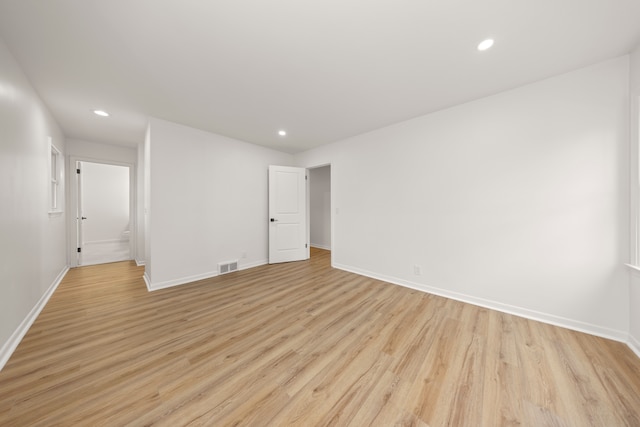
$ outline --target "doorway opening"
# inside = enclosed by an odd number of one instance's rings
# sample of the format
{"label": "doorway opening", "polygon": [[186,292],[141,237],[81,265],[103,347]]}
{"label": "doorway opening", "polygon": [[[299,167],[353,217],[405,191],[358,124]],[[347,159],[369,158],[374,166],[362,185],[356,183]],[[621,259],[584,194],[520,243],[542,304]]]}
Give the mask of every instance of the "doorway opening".
{"label": "doorway opening", "polygon": [[133,252],[133,239],[134,233],[132,228],[131,181],[132,168],[127,165],[110,164],[76,160],[75,165],[77,181],[75,198],[76,206],[76,265],[81,266],[131,260]]}
{"label": "doorway opening", "polygon": [[332,220],[331,189],[331,164],[309,169],[309,221],[310,247],[328,251],[332,250]]}

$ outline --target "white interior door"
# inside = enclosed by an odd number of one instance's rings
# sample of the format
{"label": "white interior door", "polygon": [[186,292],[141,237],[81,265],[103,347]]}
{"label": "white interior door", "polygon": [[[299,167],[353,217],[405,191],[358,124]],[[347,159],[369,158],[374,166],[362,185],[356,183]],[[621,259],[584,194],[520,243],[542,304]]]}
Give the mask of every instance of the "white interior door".
{"label": "white interior door", "polygon": [[77,216],[78,226],[77,230],[78,242],[78,265],[87,265],[122,261],[131,259],[130,240],[130,168],[126,166],[79,161],[76,163],[78,182],[78,207]]}
{"label": "white interior door", "polygon": [[306,169],[302,168],[282,166],[269,166],[269,264],[303,260],[310,258],[307,239],[306,186]]}

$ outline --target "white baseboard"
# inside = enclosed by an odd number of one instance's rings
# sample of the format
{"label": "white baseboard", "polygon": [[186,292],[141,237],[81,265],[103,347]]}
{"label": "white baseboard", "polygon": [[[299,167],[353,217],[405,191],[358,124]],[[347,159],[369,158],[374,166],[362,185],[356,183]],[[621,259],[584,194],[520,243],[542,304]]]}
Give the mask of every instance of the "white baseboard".
{"label": "white baseboard", "polygon": [[146,265],[145,264],[145,260],[140,260],[136,258],[137,259],[133,259],[135,260],[136,264],[138,267]]}
{"label": "white baseboard", "polygon": [[[146,271],[144,277],[145,282],[149,291],[155,291],[185,284],[218,276],[220,274],[216,271],[190,276],[188,276],[158,283],[151,283]],[[267,259],[245,264],[239,264],[239,270],[243,270],[267,264]]]}
{"label": "white baseboard", "polygon": [[467,303],[537,321],[617,341],[622,342],[629,343],[629,334],[625,331],[616,330],[576,320],[502,303],[496,301],[488,300],[428,285],[420,284],[396,278],[378,274],[357,268],[344,265],[337,264],[333,267],[343,270],[413,289]]}
{"label": "white baseboard", "polygon": [[100,260],[91,260],[87,262],[83,262],[82,265],[78,265],[78,267],[82,267],[96,265],[113,263],[120,262],[129,261],[133,260],[129,257],[116,257],[116,258],[105,260],[104,259]]}
{"label": "white baseboard", "polygon": [[153,290],[151,287],[151,281],[148,275],[148,273],[146,270],[143,275],[143,279],[147,288],[147,289],[149,292]]}
{"label": "white baseboard", "polygon": [[42,310],[69,270],[69,266],[66,266],[58,275],[54,281],[21,323],[8,340],[4,344],[0,350],[0,371],[4,367],[17,347],[39,315]]}
{"label": "white baseboard", "polygon": [[331,249],[331,247],[330,246],[317,244],[311,243],[310,246],[316,248],[330,251]]}
{"label": "white baseboard", "polygon": [[150,291],[154,291],[168,288],[185,284],[197,281],[214,277],[218,275],[217,271],[213,272],[209,272],[201,274],[179,278],[167,281],[156,283],[147,283],[147,287]]}
{"label": "white baseboard", "polygon": [[629,335],[628,339],[627,344],[632,351],[640,358],[640,340],[639,340],[634,337],[630,335]]}
{"label": "white baseboard", "polygon": [[268,260],[264,259],[264,260],[255,261],[253,262],[244,264],[240,263],[239,266],[239,270],[244,270],[264,265],[268,264]]}
{"label": "white baseboard", "polygon": [[111,239],[101,240],[87,241],[83,242],[83,245],[95,245],[119,243],[127,243],[129,242],[129,238],[122,238],[120,239]]}

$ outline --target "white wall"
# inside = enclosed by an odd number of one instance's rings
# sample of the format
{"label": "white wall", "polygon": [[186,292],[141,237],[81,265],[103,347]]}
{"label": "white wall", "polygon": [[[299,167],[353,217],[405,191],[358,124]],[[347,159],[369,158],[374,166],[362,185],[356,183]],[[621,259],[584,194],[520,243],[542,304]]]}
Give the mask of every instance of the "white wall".
{"label": "white wall", "polygon": [[626,340],[629,315],[628,273],[623,264],[629,256],[628,149],[628,60],[626,56],[398,124],[296,155],[296,165],[307,166],[331,163],[334,219],[334,266],[440,294],[601,335]]}
{"label": "white wall", "polygon": [[[166,287],[216,275],[218,262],[239,259],[240,269],[266,263],[268,240],[267,172],[269,164],[291,165],[291,155],[161,120],[153,118],[150,122],[150,136],[148,164],[149,175],[148,240],[149,244],[145,276],[151,289]],[[246,252],[246,258],[240,257]]]}
{"label": "white wall", "polygon": [[331,197],[330,176],[331,170],[330,165],[318,168],[310,169],[308,174],[309,178],[310,218],[310,242],[312,246],[330,250],[331,248]]}
{"label": "white wall", "polygon": [[[638,252],[637,239],[639,234],[638,229],[638,206],[640,202],[640,198],[638,192],[638,185],[640,174],[638,166],[638,149],[640,142],[640,45],[630,54],[630,74],[631,134],[631,178],[632,190],[631,194],[632,212],[631,220],[635,238],[631,245],[632,251],[631,262],[638,265],[640,261],[640,255]],[[630,296],[629,300],[630,310],[630,344],[635,351],[640,357],[640,271],[633,270],[631,275],[630,286]]]}
{"label": "white wall", "polygon": [[[67,153],[69,157],[78,157],[87,160],[100,162],[136,164],[137,158],[137,149],[130,147],[92,142],[83,140],[67,139]],[[73,172],[73,167],[70,167],[70,172]]]}
{"label": "white wall", "polygon": [[[49,156],[48,137],[52,138],[54,145],[65,154],[65,137],[35,92],[2,40],[0,40],[0,197],[2,201],[0,216],[0,366],[1,369],[65,273],[67,264],[66,253],[65,221],[66,213],[49,214],[49,179],[48,170]],[[63,207],[65,190],[63,182],[60,191]]]}

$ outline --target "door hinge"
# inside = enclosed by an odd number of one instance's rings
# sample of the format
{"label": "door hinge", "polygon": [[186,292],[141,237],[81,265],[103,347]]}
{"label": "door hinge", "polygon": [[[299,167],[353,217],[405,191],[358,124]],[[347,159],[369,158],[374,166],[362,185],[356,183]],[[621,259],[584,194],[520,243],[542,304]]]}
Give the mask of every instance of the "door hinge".
{"label": "door hinge", "polygon": [[305,180],[308,180],[308,176],[305,175]]}
{"label": "door hinge", "polygon": [[81,248],[77,248],[77,252],[80,253],[81,253]]}
{"label": "door hinge", "polygon": [[76,173],[79,174],[81,173],[81,171],[78,167],[78,169],[76,169]]}
{"label": "door hinge", "polygon": [[308,248],[308,244],[305,244],[305,248]]}

